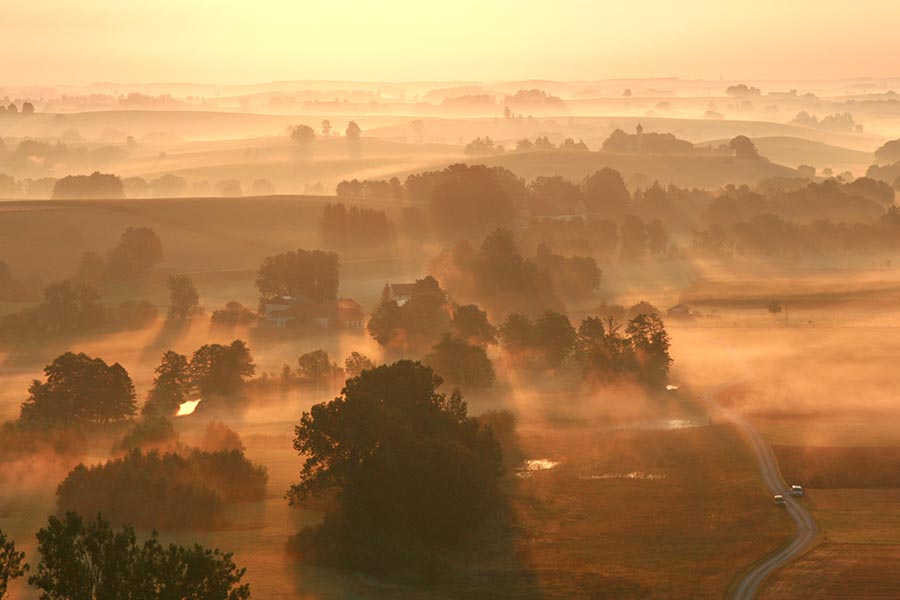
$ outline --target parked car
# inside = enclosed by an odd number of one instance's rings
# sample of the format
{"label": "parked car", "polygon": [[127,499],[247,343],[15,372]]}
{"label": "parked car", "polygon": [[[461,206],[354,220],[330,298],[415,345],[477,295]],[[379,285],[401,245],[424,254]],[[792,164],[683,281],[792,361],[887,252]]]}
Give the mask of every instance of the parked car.
{"label": "parked car", "polygon": [[791,495],[795,497],[801,497],[804,495],[804,491],[801,485],[792,485],[791,488]]}
{"label": "parked car", "polygon": [[786,501],[783,495],[779,494],[775,494],[773,498],[775,505],[780,507],[786,505]]}

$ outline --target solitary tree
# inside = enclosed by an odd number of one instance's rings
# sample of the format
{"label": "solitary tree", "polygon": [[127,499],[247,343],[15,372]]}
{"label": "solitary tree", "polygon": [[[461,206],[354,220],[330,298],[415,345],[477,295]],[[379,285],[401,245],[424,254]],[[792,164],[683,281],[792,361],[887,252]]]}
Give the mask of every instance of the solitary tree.
{"label": "solitary tree", "polygon": [[350,121],[347,126],[345,133],[346,137],[348,141],[359,141],[362,131],[358,124],[354,121]]}
{"label": "solitary tree", "polygon": [[167,316],[167,320],[171,322],[182,322],[190,319],[193,315],[199,311],[199,294],[192,280],[187,275],[181,274],[170,276],[167,283],[170,293],[170,304]]}
{"label": "solitary tree", "polygon": [[395,550],[386,542],[400,535],[432,543],[451,543],[484,519],[497,497],[501,455],[493,435],[467,416],[466,404],[458,394],[448,396],[436,391],[443,381],[429,367],[407,360],[369,370],[347,382],[340,396],[329,402],[315,405],[303,415],[295,431],[294,447],[305,460],[299,480],[287,494],[294,505],[324,493],[336,493],[340,510],[326,520],[325,533],[334,526],[352,537],[353,542],[371,552],[376,547],[387,553]]}
{"label": "solitary tree", "polygon": [[747,136],[739,135],[732,139],[729,143],[729,147],[732,151],[735,157],[739,159],[756,159],[760,157],[754,143]]}
{"label": "solitary tree", "polygon": [[109,252],[106,259],[106,278],[112,280],[119,280],[140,277],[144,275],[163,260],[163,251],[160,239],[154,230],[149,227],[128,227],[121,236],[118,245]]}
{"label": "solitary tree", "polygon": [[306,125],[296,125],[291,131],[290,136],[293,142],[304,146],[309,144],[315,140],[316,135],[314,130],[310,127]]}
{"label": "solitary tree", "polygon": [[331,136],[332,126],[329,119],[324,119],[321,123],[322,135],[326,137]]}

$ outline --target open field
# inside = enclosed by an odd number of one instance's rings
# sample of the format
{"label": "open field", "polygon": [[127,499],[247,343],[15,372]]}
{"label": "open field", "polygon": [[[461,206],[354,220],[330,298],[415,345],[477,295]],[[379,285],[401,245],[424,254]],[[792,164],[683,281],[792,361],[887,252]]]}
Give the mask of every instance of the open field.
{"label": "open field", "polygon": [[896,324],[889,326],[883,323],[897,318],[896,308],[875,302],[864,291],[849,306],[832,308],[838,316],[870,302],[871,319],[882,325],[867,327],[860,314],[855,312],[856,326],[823,327],[807,326],[728,329],[673,329],[677,361],[680,348],[718,348],[717,352],[691,353],[680,356],[680,368],[690,368],[692,382],[735,382],[727,391],[723,402],[747,416],[775,446],[788,484],[801,483],[808,489],[803,502],[810,508],[821,531],[821,543],[800,560],[774,576],[761,598],[779,599],[788,597],[870,599],[895,598],[900,579],[895,567],[900,546],[900,522],[896,509],[900,496],[896,475],[896,449],[900,439],[896,426],[900,413],[891,390],[896,389]]}
{"label": "open field", "polygon": [[796,597],[812,599],[883,600],[895,598],[900,581],[896,566],[900,556],[900,517],[896,508],[900,499],[900,488],[887,489],[808,489],[804,502],[811,510],[821,531],[821,542],[812,550],[769,580],[761,596],[762,600]]}
{"label": "open field", "polygon": [[762,594],[762,599],[801,598],[808,600],[890,600],[897,597],[898,576],[895,568],[900,560],[900,545],[822,543],[802,558],[775,575],[768,583]]}

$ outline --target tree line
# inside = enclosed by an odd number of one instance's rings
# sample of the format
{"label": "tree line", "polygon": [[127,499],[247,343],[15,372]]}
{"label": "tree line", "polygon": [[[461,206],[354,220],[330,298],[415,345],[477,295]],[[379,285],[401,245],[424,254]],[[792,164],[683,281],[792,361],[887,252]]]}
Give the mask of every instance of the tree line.
{"label": "tree line", "polygon": [[[198,544],[192,546],[162,545],[155,531],[140,543],[131,525],[115,528],[99,514],[92,520],[86,520],[76,513],[68,512],[59,517],[51,516],[46,526],[37,531],[37,552],[40,558],[28,580],[28,584],[40,592],[40,597],[49,600],[93,600],[99,598],[107,600],[179,600],[187,598],[214,598],[226,600],[249,600],[250,584],[241,582],[247,570],[235,565],[232,554],[206,548]],[[0,599],[5,597],[12,582],[32,570],[23,553],[18,551],[14,542],[0,530]]]}

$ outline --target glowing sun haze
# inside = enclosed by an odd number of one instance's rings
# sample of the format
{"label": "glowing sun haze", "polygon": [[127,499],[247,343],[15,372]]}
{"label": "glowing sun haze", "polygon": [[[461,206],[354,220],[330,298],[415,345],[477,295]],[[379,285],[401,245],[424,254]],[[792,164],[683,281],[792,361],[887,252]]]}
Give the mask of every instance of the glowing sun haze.
{"label": "glowing sun haze", "polygon": [[294,0],[42,0],[41,2],[5,1],[0,26],[0,71],[6,84],[175,81],[234,83],[283,79],[382,80],[505,80],[527,78],[582,79],[653,77],[803,79],[898,75],[900,3],[892,0],[768,0],[744,1],[698,0],[537,0],[521,1],[457,0],[446,2],[411,0],[305,2]]}

